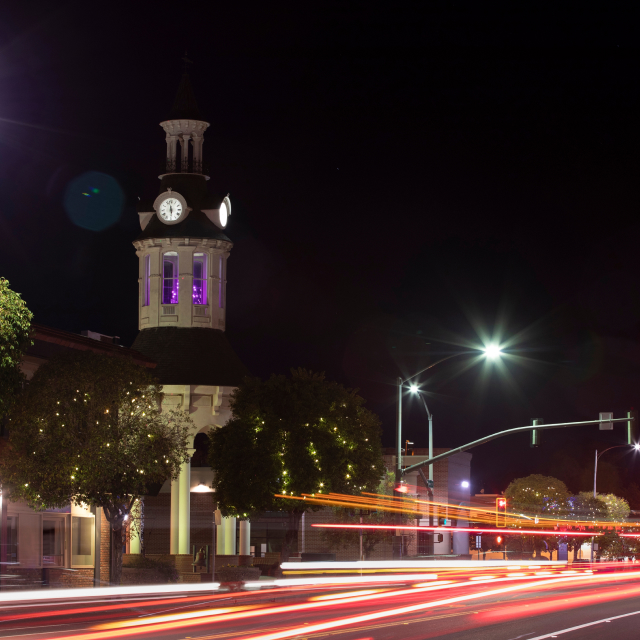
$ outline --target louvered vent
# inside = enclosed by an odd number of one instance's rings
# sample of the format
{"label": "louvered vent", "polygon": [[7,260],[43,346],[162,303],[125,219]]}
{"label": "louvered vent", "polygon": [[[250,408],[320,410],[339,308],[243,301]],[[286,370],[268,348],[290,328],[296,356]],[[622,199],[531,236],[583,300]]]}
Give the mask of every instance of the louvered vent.
{"label": "louvered vent", "polygon": [[175,306],[163,306],[163,315],[176,315]]}
{"label": "louvered vent", "polygon": [[205,306],[195,306],[194,309],[194,315],[197,316],[206,316],[207,314],[207,307]]}

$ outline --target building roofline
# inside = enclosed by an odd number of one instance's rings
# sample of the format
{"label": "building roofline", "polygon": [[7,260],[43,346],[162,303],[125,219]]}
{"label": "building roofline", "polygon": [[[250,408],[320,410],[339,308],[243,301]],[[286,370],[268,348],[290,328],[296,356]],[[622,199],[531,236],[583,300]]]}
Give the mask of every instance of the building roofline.
{"label": "building roofline", "polygon": [[152,359],[136,350],[105,342],[100,341],[77,334],[62,330],[33,323],[31,326],[32,330],[31,339],[57,344],[69,348],[84,351],[90,351],[101,354],[133,359],[136,363],[149,368],[155,368],[157,363]]}

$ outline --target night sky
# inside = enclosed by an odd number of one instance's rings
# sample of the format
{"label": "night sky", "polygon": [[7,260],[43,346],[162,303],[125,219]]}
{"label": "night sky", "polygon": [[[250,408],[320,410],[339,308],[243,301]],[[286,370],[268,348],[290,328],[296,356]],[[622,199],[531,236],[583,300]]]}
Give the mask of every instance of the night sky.
{"label": "night sky", "polygon": [[[529,424],[533,417],[549,422],[595,419],[602,410],[621,418],[627,409],[640,406],[640,306],[638,238],[639,103],[636,16],[578,12],[528,13],[513,2],[510,14],[481,3],[172,3],[123,3],[27,2],[0,9],[0,272],[25,299],[39,323],[75,332],[87,329],[119,337],[128,347],[137,333],[137,260],[132,243],[140,229],[135,207],[139,198],[155,198],[166,143],[159,122],[167,118],[180,78],[185,47],[193,63],[191,76],[199,107],[211,125],[205,136],[204,157],[211,165],[211,186],[231,196],[233,211],[227,230],[235,245],[229,262],[227,336],[252,373],[264,377],[301,365],[357,388],[384,422],[384,444],[392,447],[395,427],[393,383],[450,354],[497,340],[508,352],[501,365],[489,366],[463,353],[420,377],[434,416],[436,446],[456,446],[494,431]],[[511,479],[533,472],[550,473],[566,481],[572,491],[590,488],[594,447],[624,443],[622,426],[608,434],[593,427],[545,433],[543,448],[530,450],[526,434],[474,449],[471,490],[502,491]],[[63,204],[77,178],[90,170],[111,176],[121,188],[125,202],[106,230],[91,231],[74,224]],[[629,493],[629,482],[640,482],[640,461],[622,449],[603,457],[601,489]],[[426,446],[426,415],[416,401],[406,401],[405,434],[419,446]]]}

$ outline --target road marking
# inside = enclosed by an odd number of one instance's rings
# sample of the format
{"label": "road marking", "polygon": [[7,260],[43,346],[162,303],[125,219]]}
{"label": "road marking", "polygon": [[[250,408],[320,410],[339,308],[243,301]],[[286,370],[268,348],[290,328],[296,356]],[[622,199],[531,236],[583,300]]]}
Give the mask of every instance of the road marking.
{"label": "road marking", "polygon": [[543,635],[532,638],[529,640],[543,640],[543,639],[556,637],[559,635],[567,633],[599,624],[609,622],[615,620],[640,614],[640,611],[637,611],[617,616],[608,617],[595,621],[581,625],[556,631]]}

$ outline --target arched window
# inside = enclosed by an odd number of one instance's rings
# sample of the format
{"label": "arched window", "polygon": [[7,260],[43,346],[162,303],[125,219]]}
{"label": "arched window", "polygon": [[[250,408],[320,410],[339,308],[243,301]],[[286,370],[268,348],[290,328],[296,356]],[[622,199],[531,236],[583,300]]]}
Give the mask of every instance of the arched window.
{"label": "arched window", "polygon": [[163,257],[163,285],[162,304],[178,304],[179,283],[178,274],[178,254],[175,252],[166,252]]}
{"label": "arched window", "polygon": [[193,292],[192,296],[194,305],[207,305],[207,267],[206,254],[202,253],[195,253],[193,257]]}

